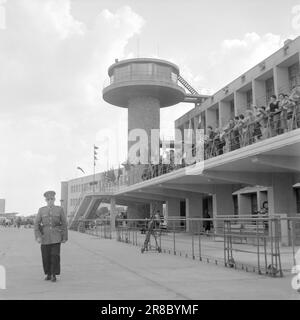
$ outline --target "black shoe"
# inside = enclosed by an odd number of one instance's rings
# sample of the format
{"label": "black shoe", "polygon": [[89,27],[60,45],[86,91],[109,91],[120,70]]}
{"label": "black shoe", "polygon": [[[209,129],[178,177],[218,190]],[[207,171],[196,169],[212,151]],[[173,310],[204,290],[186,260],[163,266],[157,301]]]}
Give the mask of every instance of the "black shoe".
{"label": "black shoe", "polygon": [[52,275],[51,280],[52,282],[56,282],[56,280],[57,280],[55,275]]}
{"label": "black shoe", "polygon": [[46,276],[45,279],[47,281],[51,280],[51,275],[50,274]]}

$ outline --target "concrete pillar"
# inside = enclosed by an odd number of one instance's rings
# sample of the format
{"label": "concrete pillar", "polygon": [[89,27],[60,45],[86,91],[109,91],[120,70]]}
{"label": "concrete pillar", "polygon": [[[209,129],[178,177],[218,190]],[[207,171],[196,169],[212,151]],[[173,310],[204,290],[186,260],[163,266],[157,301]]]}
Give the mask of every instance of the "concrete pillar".
{"label": "concrete pillar", "polygon": [[176,222],[168,221],[170,219],[179,219],[181,218],[180,211],[180,199],[170,198],[169,197],[166,201],[166,218],[168,222],[168,228],[172,230],[174,228],[180,227],[180,222]]}
{"label": "concrete pillar", "polygon": [[[217,114],[216,109],[215,109],[210,108],[206,110],[206,126],[212,126],[213,128],[214,129],[220,125],[219,119],[217,119]],[[217,105],[219,109],[219,104],[217,104]]]}
{"label": "concrete pillar", "polygon": [[[225,215],[234,215],[234,207],[233,198],[232,194],[233,192],[232,188],[229,188],[228,185],[223,186],[221,185],[216,185],[215,188],[213,195],[213,217],[216,218],[221,217]],[[221,221],[217,221],[214,226],[216,232],[221,231],[217,229],[224,227],[223,226],[223,222]]]}
{"label": "concrete pillar", "polygon": [[253,80],[253,102],[258,106],[267,106],[268,101],[266,101],[266,85],[265,81],[255,80]]}
{"label": "concrete pillar", "polygon": [[245,92],[241,92],[237,91],[235,93],[235,116],[237,116],[241,114],[245,114],[246,109],[247,105],[247,97]]}
{"label": "concrete pillar", "polygon": [[[145,96],[147,97],[137,97],[129,99],[128,108],[128,133],[134,129],[142,129],[146,131],[148,138],[148,146],[150,146],[151,138],[151,129],[160,129],[160,103],[158,99]],[[136,142],[128,141],[128,150]],[[149,152],[152,149],[148,148]]]}
{"label": "concrete pillar", "polygon": [[233,192],[232,188],[229,188],[228,185],[223,186],[221,185],[216,185],[215,188],[213,196],[213,214],[214,218],[224,215],[234,215],[234,206],[232,194]]}
{"label": "concrete pillar", "polygon": [[180,199],[170,198],[169,197],[166,201],[166,217],[180,217]]}
{"label": "concrete pillar", "polygon": [[116,208],[116,200],[113,196],[110,200],[110,218],[111,230],[114,231],[115,231],[115,222],[117,213]]}
{"label": "concrete pillar", "polygon": [[[268,200],[269,212],[270,216],[275,215],[273,214],[279,215],[283,218],[286,217],[290,217],[296,215],[297,210],[296,205],[296,200],[293,187],[293,174],[283,173],[277,173],[273,174],[272,181],[273,179],[272,187],[269,188],[268,193]],[[280,228],[281,228],[281,241],[282,245],[289,245],[290,243],[288,227],[286,221],[282,220]]]}
{"label": "concrete pillar", "polygon": [[270,215],[275,214],[286,214],[289,216],[294,216],[297,211],[296,204],[296,200],[293,187],[294,182],[293,174],[283,173],[277,173],[272,175],[272,187],[269,188],[268,193],[268,197],[269,213]]}
{"label": "concrete pillar", "polygon": [[225,127],[228,123],[229,121],[234,115],[231,114],[231,109],[230,102],[225,101],[221,101],[220,104],[220,126],[221,128]]}
{"label": "concrete pillar", "polygon": [[275,91],[276,95],[279,95],[281,93],[286,93],[286,95],[289,91],[289,77],[288,68],[284,67],[274,67],[274,77]]}
{"label": "concrete pillar", "polygon": [[[204,196],[200,195],[199,196],[195,196],[186,198],[186,218],[203,218],[203,197]],[[186,228],[187,232],[196,232],[200,230],[199,228],[202,224],[202,222],[197,222],[193,222],[187,223]]]}

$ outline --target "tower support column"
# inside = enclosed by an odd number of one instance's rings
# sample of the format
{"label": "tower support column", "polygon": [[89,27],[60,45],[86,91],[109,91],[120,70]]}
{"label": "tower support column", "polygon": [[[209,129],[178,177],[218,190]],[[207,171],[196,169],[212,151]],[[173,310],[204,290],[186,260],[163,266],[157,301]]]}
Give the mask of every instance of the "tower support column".
{"label": "tower support column", "polygon": [[[148,139],[148,155],[150,155],[151,149],[151,130],[154,129],[159,130],[160,126],[160,103],[158,99],[152,97],[147,96],[143,97],[136,97],[129,99],[128,110],[128,137],[131,131],[135,129],[143,130],[146,134]],[[131,147],[131,146],[135,144],[135,141],[128,141],[128,153]]]}
{"label": "tower support column", "polygon": [[[181,227],[181,223],[179,220],[181,218],[181,201],[180,199],[172,198],[167,198],[166,203],[166,216],[168,223],[168,227],[170,230],[175,229],[175,230]],[[175,219],[175,222],[174,220],[172,221],[169,219]]]}

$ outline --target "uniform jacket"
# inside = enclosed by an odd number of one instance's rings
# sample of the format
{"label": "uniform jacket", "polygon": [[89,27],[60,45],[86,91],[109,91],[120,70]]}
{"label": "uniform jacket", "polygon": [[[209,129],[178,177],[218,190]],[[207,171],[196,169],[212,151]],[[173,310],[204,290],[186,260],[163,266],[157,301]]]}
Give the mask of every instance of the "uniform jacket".
{"label": "uniform jacket", "polygon": [[62,207],[58,206],[54,206],[51,208],[47,206],[40,208],[36,217],[35,222],[34,230],[36,239],[41,237],[41,244],[51,244],[60,243],[68,240],[68,234],[67,223],[65,215]]}

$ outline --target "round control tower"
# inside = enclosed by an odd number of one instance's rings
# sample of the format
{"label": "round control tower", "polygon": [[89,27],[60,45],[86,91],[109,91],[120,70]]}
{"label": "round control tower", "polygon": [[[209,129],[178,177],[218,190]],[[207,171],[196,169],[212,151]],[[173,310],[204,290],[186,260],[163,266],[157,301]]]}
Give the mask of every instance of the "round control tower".
{"label": "round control tower", "polygon": [[[172,63],[160,59],[138,58],[136,59],[130,59],[117,62],[109,67],[108,72],[110,80],[110,84],[103,89],[103,98],[106,102],[119,107],[128,108],[128,135],[132,129],[142,129],[147,132],[149,148],[148,151],[150,156],[151,148],[151,129],[160,129],[160,108],[167,107],[177,104],[185,99],[186,94],[184,89],[178,85],[179,73],[179,68]],[[137,203],[128,203],[127,218],[145,218],[149,216],[150,212],[150,205],[144,205]],[[136,143],[135,141],[128,141],[128,152],[132,144]]]}
{"label": "round control tower", "polygon": [[[151,130],[160,128],[160,108],[171,106],[183,101],[185,97],[185,90],[178,85],[179,69],[175,64],[160,59],[140,58],[135,59],[130,59],[117,62],[109,67],[108,72],[110,80],[110,84],[103,89],[103,98],[106,102],[119,107],[128,108],[128,132],[134,129],[141,129],[145,130],[148,136],[150,142]],[[128,142],[128,150],[134,142]]]}

